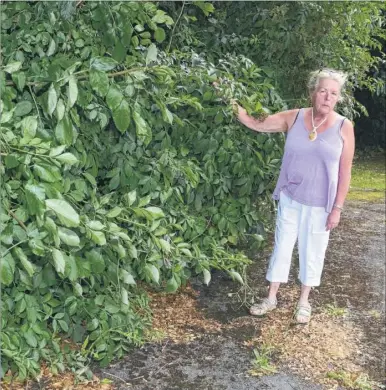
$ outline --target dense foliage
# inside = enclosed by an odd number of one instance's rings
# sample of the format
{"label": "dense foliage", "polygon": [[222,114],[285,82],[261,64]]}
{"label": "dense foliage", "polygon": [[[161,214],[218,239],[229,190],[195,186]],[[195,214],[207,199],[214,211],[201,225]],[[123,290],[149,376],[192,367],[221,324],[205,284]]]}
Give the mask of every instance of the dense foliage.
{"label": "dense foliage", "polygon": [[[89,375],[85,364],[90,357],[105,365],[113,358],[120,357],[132,346],[142,342],[150,320],[146,297],[137,285],[152,284],[173,292],[193,274],[201,275],[209,284],[211,267],[224,270],[241,283],[240,272],[249,260],[234,247],[257,223],[261,226],[260,235],[252,234],[257,248],[263,239],[264,225],[270,218],[272,207],[270,196],[277,172],[283,143],[282,136],[254,135],[235,123],[230,107],[223,103],[223,96],[237,96],[252,113],[261,114],[284,107],[266,74],[244,56],[225,56],[215,64],[207,62],[204,55],[176,51],[169,55],[165,50],[172,37],[174,20],[153,3],[84,2],[76,10],[73,3],[7,2],[1,5],[2,65],[0,73],[1,103],[1,215],[1,260],[2,308],[1,328],[2,376],[10,370],[21,378],[38,373],[41,360],[46,361],[54,372],[63,370],[68,364]],[[76,353],[67,353],[61,341],[63,336],[83,345]],[[214,93],[211,83],[220,76],[225,82],[220,96]]]}
{"label": "dense foliage", "polygon": [[[354,98],[353,91],[358,88],[379,94],[385,90],[385,78],[379,70],[385,62],[385,54],[382,50],[382,45],[385,41],[386,9],[386,2],[327,1],[323,2],[305,1],[288,2],[264,1],[213,2],[214,8],[210,18],[206,19],[194,9],[185,6],[183,13],[188,21],[196,17],[199,22],[181,24],[173,43],[176,47],[188,49],[192,46],[209,53],[212,58],[219,58],[226,53],[245,54],[266,71],[275,81],[275,86],[290,107],[307,104],[308,94],[306,87],[309,71],[325,67],[330,67],[348,72],[350,76],[345,98],[340,107],[342,114],[355,119],[359,114],[366,113],[366,107]],[[166,2],[162,5],[174,15],[179,15],[182,8],[181,2]],[[210,11],[209,5],[205,8]]]}

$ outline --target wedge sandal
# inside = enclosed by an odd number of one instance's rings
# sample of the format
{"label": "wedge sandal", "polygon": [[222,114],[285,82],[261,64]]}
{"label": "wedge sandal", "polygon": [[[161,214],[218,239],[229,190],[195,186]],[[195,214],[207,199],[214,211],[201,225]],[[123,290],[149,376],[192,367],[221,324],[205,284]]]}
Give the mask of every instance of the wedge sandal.
{"label": "wedge sandal", "polygon": [[256,316],[263,316],[269,312],[275,309],[277,305],[277,301],[273,302],[271,302],[268,298],[264,298],[260,303],[252,306],[251,307],[249,311],[251,315]]}
{"label": "wedge sandal", "polygon": [[[298,304],[296,308],[294,316],[296,323],[301,325],[305,325],[309,323],[311,318],[311,314],[312,310],[310,305],[300,304]],[[301,320],[302,317],[305,320]]]}

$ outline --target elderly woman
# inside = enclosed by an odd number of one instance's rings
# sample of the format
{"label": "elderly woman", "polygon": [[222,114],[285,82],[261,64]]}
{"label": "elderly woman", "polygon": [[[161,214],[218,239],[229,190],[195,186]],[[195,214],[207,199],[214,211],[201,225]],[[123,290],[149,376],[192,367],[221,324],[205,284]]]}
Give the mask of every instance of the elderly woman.
{"label": "elderly woman", "polygon": [[270,284],[268,296],[250,308],[251,315],[263,315],[277,307],[276,296],[281,283],[287,283],[293,250],[296,240],[298,240],[301,292],[295,315],[296,321],[301,324],[309,323],[311,315],[311,307],[308,300],[311,287],[320,285],[321,277],[326,249],[328,244],[330,231],[338,226],[345,199],[349,189],[354,148],[354,132],[352,123],[335,111],[336,104],[340,100],[346,77],[344,73],[328,69],[312,72],[309,82],[309,89],[312,107],[286,111],[270,115],[265,120],[258,120],[248,115],[246,110],[236,104],[238,120],[250,129],[260,132],[287,132],[284,155],[279,178],[273,195],[274,199],[279,201],[275,235],[275,246],[270,260],[266,277]]}

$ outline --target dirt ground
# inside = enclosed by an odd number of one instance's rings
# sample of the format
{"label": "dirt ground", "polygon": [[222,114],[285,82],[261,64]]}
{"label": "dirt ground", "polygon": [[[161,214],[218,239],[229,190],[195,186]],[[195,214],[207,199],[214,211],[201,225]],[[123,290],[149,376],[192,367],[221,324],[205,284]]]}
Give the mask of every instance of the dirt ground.
{"label": "dirt ground", "polygon": [[[384,353],[386,349],[385,334],[385,205],[350,201],[346,206],[340,227],[333,232],[327,254],[322,286],[313,290],[311,297],[313,316],[311,323],[305,327],[291,326],[291,319],[298,292],[296,256],[295,252],[290,282],[281,290],[278,309],[262,319],[248,316],[246,307],[239,303],[265,294],[267,285],[264,278],[269,251],[254,260],[248,271],[248,290],[240,291],[240,286],[221,273],[213,274],[211,284],[207,287],[197,280],[188,288],[177,295],[154,296],[155,325],[160,334],[167,335],[166,339],[145,346],[100,372],[98,376],[111,379],[117,389],[148,390],[250,390],[254,389],[279,390],[349,389],[373,390],[385,379],[385,364]],[[269,373],[253,365],[253,349],[262,352],[269,350],[269,360],[277,372]]]}

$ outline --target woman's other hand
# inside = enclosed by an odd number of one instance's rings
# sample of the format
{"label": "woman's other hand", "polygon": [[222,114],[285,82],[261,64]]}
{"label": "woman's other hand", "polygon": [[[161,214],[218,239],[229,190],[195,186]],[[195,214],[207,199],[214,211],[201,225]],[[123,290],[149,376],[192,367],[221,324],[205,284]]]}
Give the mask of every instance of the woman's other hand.
{"label": "woman's other hand", "polygon": [[338,226],[340,221],[341,213],[339,209],[334,208],[329,215],[327,219],[326,228],[327,231],[331,230],[337,227]]}

